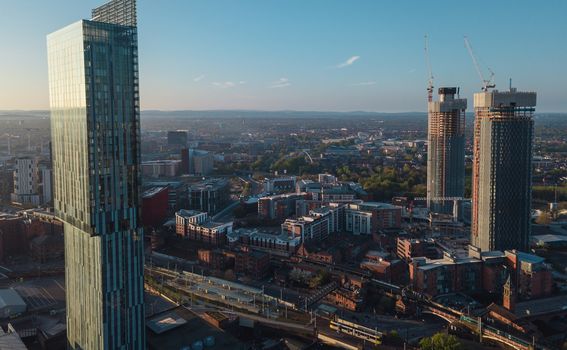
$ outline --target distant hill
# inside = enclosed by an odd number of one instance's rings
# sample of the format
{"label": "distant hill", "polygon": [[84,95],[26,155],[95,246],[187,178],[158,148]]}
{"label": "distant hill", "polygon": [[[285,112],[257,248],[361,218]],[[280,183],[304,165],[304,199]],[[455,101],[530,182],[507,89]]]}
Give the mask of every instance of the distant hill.
{"label": "distant hill", "polygon": [[209,117],[216,118],[304,118],[364,118],[362,119],[377,118],[385,119],[392,118],[408,118],[412,119],[425,117],[427,113],[421,112],[387,113],[361,111],[341,112],[319,111],[271,111],[249,110],[218,110],[196,111],[191,110],[179,111],[168,111],[146,110],[141,113],[142,118],[205,118]]}
{"label": "distant hill", "polygon": [[[248,110],[205,110],[201,111],[191,110],[165,111],[157,110],[143,110],[140,115],[144,119],[157,119],[161,118],[168,119],[190,119],[213,118],[223,119],[240,118],[274,118],[291,119],[295,118],[299,119],[352,118],[368,119],[399,120],[422,120],[428,116],[425,112],[407,112],[391,113],[359,111],[342,112],[322,111],[296,111],[292,110],[274,111]],[[18,110],[0,111],[0,119],[43,118],[49,117],[49,111],[43,110],[28,111]],[[536,124],[544,125],[551,124],[562,125],[567,123],[567,113],[536,113],[535,118]],[[474,116],[472,111],[467,111],[467,123],[473,122]]]}

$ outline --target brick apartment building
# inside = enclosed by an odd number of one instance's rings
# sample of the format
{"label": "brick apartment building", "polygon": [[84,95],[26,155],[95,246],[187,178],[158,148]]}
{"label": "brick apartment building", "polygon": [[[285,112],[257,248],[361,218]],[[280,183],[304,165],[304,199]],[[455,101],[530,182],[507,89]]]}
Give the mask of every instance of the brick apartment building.
{"label": "brick apartment building", "polygon": [[181,210],[176,213],[176,231],[177,235],[191,240],[200,241],[215,245],[221,245],[227,243],[227,235],[232,232],[233,222],[223,223],[217,223],[210,220],[207,213],[190,210]]}

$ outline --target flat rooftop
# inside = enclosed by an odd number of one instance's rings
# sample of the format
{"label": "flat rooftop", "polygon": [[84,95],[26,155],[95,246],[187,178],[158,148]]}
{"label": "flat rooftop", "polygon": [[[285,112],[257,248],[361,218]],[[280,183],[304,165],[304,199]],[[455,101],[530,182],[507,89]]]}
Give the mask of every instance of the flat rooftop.
{"label": "flat rooftop", "polygon": [[563,295],[553,297],[522,302],[516,304],[515,312],[516,316],[521,317],[529,317],[551,313],[563,311],[567,310],[567,296]]}
{"label": "flat rooftop", "polygon": [[151,319],[146,322],[147,326],[156,334],[161,334],[165,332],[183,325],[187,323],[187,322],[173,311],[160,315]]}
{"label": "flat rooftop", "polygon": [[142,197],[143,198],[149,198],[154,196],[164,190],[168,188],[166,187],[153,187],[143,192]]}
{"label": "flat rooftop", "polygon": [[546,260],[545,259],[536,255],[526,253],[519,251],[512,251],[512,253],[515,253],[520,261],[527,262],[535,264],[542,263]]}
{"label": "flat rooftop", "polygon": [[232,222],[223,223],[211,221],[207,221],[199,225],[202,227],[209,228],[211,228],[209,229],[221,227],[226,225],[230,225]]}
{"label": "flat rooftop", "polygon": [[563,235],[551,234],[545,234],[543,235],[536,235],[531,237],[533,241],[540,242],[545,243],[543,244],[556,243],[563,243],[567,244],[567,236]]}
{"label": "flat rooftop", "polygon": [[363,203],[355,204],[359,206],[360,210],[377,209],[401,209],[401,207],[389,203],[377,202],[361,202]]}
{"label": "flat rooftop", "polygon": [[278,228],[278,232],[274,233],[266,231],[261,231],[256,228],[252,229],[240,228],[235,230],[231,233],[227,234],[228,240],[238,240],[239,237],[243,236],[247,236],[251,238],[256,238],[270,240],[274,240],[278,243],[284,244],[288,242],[295,242],[299,243],[300,237],[291,236],[285,232],[281,232],[281,229]]}
{"label": "flat rooftop", "polygon": [[156,333],[152,331],[148,332],[147,337],[148,348],[152,350],[163,349],[181,349],[185,347],[191,346],[198,341],[203,341],[208,337],[214,337],[214,345],[206,347],[206,349],[215,350],[226,350],[230,349],[239,350],[244,350],[248,348],[237,339],[230,334],[212,326],[191,311],[182,307],[178,307],[152,318],[157,320],[161,317],[167,318],[170,313],[174,313],[179,318],[184,319],[184,323],[168,329],[160,333]]}
{"label": "flat rooftop", "polygon": [[206,190],[216,190],[224,187],[229,184],[227,179],[219,178],[211,178],[213,179],[208,179],[204,181],[190,185],[189,188],[191,191]]}
{"label": "flat rooftop", "polygon": [[445,258],[432,260],[426,258],[426,264],[417,267],[422,270],[428,270],[443,266],[452,265],[457,265],[471,263],[479,263],[482,261],[475,258],[469,257],[452,259],[444,257]]}
{"label": "flat rooftop", "polygon": [[197,211],[198,210],[184,209],[180,209],[176,214],[178,215],[186,218],[202,214],[205,214],[205,212]]}

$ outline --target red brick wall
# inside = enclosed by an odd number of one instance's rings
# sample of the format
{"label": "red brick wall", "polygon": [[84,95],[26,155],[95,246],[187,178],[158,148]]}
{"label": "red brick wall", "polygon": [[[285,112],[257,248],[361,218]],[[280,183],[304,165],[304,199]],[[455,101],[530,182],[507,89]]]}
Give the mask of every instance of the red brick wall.
{"label": "red brick wall", "polygon": [[167,217],[168,205],[168,199],[169,199],[167,186],[163,190],[157,193],[153,197],[142,198],[142,222],[144,226],[156,227],[160,225],[164,222]]}

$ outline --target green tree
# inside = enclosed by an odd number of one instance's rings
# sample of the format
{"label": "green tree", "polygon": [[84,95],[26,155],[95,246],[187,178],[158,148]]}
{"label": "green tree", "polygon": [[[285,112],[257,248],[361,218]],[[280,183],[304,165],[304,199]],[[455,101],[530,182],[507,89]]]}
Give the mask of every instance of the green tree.
{"label": "green tree", "polygon": [[438,333],[428,338],[424,338],[419,342],[419,346],[421,350],[462,350],[463,346],[458,339],[458,338],[453,335],[442,333]]}
{"label": "green tree", "polygon": [[247,196],[250,195],[251,191],[251,184],[248,182],[246,182],[243,186],[242,194],[243,196]]}
{"label": "green tree", "polygon": [[330,278],[330,276],[328,272],[323,270],[320,270],[317,274],[317,275],[312,278],[309,282],[309,287],[313,289],[321,286],[329,282]]}

